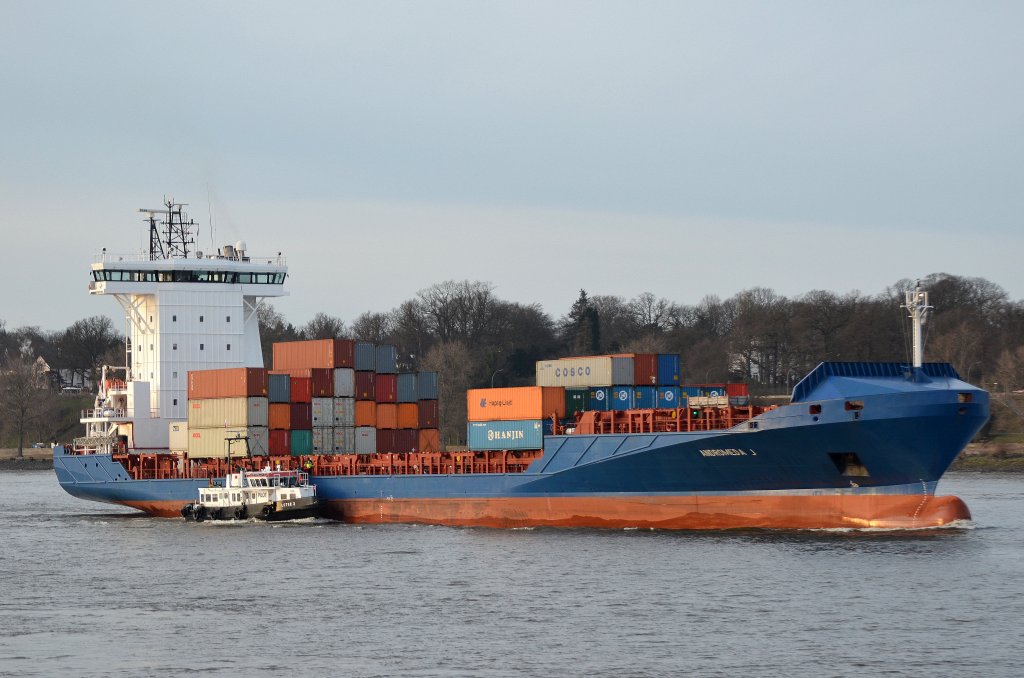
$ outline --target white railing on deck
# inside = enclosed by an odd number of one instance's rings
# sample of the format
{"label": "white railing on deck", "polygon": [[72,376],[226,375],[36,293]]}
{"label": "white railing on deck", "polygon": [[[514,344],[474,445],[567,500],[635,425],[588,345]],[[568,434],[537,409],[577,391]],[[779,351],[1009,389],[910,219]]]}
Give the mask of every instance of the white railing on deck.
{"label": "white railing on deck", "polygon": [[92,419],[96,418],[113,419],[121,419],[128,418],[127,410],[119,408],[94,408],[81,410],[81,419]]}
{"label": "white railing on deck", "polygon": [[[227,257],[219,255],[205,254],[201,260],[193,256],[187,259],[174,258],[183,261],[227,261],[286,266],[286,257],[278,255],[263,256],[259,255],[245,255],[243,259],[237,256]],[[142,262],[153,261],[164,261],[167,259],[153,258],[147,253],[124,254],[103,252],[94,257],[94,263]]]}

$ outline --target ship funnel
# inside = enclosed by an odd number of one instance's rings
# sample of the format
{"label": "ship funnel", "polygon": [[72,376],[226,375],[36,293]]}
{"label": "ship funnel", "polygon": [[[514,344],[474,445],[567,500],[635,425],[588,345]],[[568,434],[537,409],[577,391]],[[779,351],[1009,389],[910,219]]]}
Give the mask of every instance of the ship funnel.
{"label": "ship funnel", "polygon": [[221,249],[221,255],[226,258],[233,259],[236,253],[235,248],[231,245],[224,245]]}

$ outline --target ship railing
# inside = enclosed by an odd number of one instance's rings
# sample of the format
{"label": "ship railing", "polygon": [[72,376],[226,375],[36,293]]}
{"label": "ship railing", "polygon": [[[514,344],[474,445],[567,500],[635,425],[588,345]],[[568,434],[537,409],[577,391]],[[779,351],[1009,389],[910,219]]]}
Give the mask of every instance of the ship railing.
{"label": "ship railing", "polygon": [[[217,254],[204,255],[201,261],[214,260],[259,263],[281,266],[287,266],[287,258],[278,254],[270,255],[254,255],[246,254],[242,256],[224,256]],[[94,256],[94,263],[144,262],[153,261],[162,261],[162,258],[154,257],[147,253],[115,253],[103,252]],[[198,257],[193,257],[199,261]]]}
{"label": "ship railing", "polygon": [[122,408],[90,408],[81,411],[81,419],[91,419],[95,418],[112,419],[121,419],[128,418],[127,410]]}

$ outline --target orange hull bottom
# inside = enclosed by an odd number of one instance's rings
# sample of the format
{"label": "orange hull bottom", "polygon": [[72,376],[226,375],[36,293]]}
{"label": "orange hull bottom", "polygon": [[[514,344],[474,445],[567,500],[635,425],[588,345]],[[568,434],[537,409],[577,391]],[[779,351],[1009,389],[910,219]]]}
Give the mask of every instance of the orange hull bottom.
{"label": "orange hull bottom", "polygon": [[[648,528],[690,530],[709,530],[744,528],[802,529],[841,528],[917,528],[936,527],[972,517],[969,510],[959,497],[923,495],[733,495],[729,496],[625,497],[591,497],[420,499],[361,499],[331,500],[325,504],[325,517],[352,523],[410,523],[501,528],[534,527]],[[178,517],[182,502],[154,501],[126,503],[154,516]]]}

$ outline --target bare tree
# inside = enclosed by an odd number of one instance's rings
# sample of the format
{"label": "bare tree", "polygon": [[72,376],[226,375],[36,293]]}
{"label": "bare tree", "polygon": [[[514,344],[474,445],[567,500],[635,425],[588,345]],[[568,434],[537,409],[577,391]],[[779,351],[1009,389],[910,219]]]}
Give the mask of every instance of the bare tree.
{"label": "bare tree", "polygon": [[422,370],[438,372],[440,393],[439,406],[439,414],[442,440],[447,444],[464,444],[466,439],[467,404],[465,393],[473,384],[476,367],[474,355],[464,343],[456,341],[437,343],[428,351],[421,363]]}
{"label": "bare tree", "polygon": [[56,397],[44,368],[43,361],[18,357],[7,361],[0,375],[0,415],[10,432],[17,440],[18,457],[22,458],[27,435],[38,430],[40,424],[52,419],[55,411]]}
{"label": "bare tree", "polygon": [[57,344],[59,348],[57,365],[83,377],[83,381],[87,377],[96,382],[102,359],[107,353],[121,345],[124,339],[115,329],[111,320],[105,316],[94,316],[75,322],[60,335]]}
{"label": "bare tree", "polygon": [[382,313],[367,311],[356,318],[352,325],[352,333],[355,339],[375,343],[385,343],[390,342],[393,331],[393,316],[389,313]]}
{"label": "bare tree", "polygon": [[261,346],[265,366],[272,365],[273,344],[277,342],[295,341],[300,338],[294,326],[286,322],[284,317],[269,303],[261,301],[257,307],[257,320],[260,332]]}
{"label": "bare tree", "polygon": [[307,324],[303,326],[299,333],[304,339],[325,339],[344,338],[348,336],[348,332],[345,324],[341,319],[322,312],[317,312]]}

